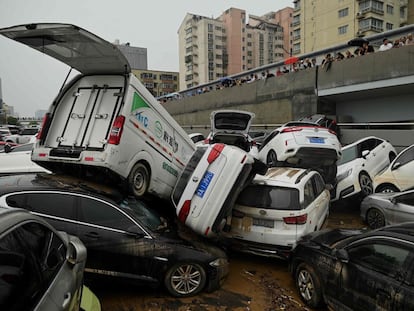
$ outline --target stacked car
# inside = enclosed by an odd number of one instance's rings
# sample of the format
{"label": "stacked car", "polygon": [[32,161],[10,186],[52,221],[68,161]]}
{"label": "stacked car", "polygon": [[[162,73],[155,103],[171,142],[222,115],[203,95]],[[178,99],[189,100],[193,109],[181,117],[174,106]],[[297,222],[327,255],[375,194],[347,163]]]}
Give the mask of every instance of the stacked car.
{"label": "stacked car", "polygon": [[336,163],[341,157],[341,145],[335,133],[327,128],[311,123],[298,121],[296,122],[290,122],[272,131],[264,140],[259,149],[258,158],[270,166],[285,166],[305,168],[311,168],[319,171],[324,178],[326,183],[334,184],[337,171],[337,167]]}

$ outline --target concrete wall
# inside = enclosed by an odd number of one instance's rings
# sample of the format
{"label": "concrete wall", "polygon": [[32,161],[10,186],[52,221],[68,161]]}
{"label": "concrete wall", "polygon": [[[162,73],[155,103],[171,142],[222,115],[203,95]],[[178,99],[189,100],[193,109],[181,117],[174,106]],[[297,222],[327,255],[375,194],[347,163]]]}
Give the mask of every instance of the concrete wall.
{"label": "concrete wall", "polygon": [[182,126],[201,125],[210,125],[210,113],[215,110],[222,109],[231,109],[244,110],[253,112],[257,115],[252,123],[259,124],[278,124],[307,115],[318,112],[317,99],[315,92],[315,85],[316,69],[310,69],[284,75],[279,77],[271,77],[267,79],[213,91],[185,98],[175,101],[167,102],[164,106],[167,110]]}

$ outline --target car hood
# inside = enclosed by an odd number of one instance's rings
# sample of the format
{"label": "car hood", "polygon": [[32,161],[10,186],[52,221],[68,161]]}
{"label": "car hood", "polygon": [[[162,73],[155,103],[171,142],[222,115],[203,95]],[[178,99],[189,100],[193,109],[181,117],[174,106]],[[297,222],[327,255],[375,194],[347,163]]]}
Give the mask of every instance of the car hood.
{"label": "car hood", "polygon": [[305,241],[313,243],[319,245],[331,248],[335,244],[347,238],[361,234],[363,231],[359,229],[323,229],[325,230],[316,231],[304,236],[301,241]]}
{"label": "car hood", "polygon": [[213,244],[212,241],[204,239],[197,234],[184,228],[178,228],[175,230],[167,231],[162,233],[158,235],[163,237],[164,241],[169,244],[179,245],[181,247],[197,249],[198,250],[211,255],[218,258],[227,258],[227,256],[223,249]]}
{"label": "car hood", "polygon": [[219,132],[235,133],[240,134],[247,135],[250,128],[251,122],[255,115],[254,113],[242,111],[232,110],[220,110],[216,111],[213,111],[210,116],[211,124],[211,130],[213,135]]}
{"label": "car hood", "polygon": [[83,74],[121,74],[130,73],[131,69],[127,60],[120,50],[114,45],[91,33],[75,25],[58,23],[39,23],[35,24],[26,24],[0,29],[0,34],[15,41],[19,42],[48,55],[68,65]]}

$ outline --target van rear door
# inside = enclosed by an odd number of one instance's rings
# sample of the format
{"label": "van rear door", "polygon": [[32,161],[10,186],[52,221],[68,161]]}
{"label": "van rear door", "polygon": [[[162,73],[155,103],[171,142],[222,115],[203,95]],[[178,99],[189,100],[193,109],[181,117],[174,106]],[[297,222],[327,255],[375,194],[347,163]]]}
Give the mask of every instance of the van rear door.
{"label": "van rear door", "polygon": [[27,24],[0,29],[0,34],[15,41],[19,42],[50,56],[64,63],[85,75],[94,74],[123,74],[130,73],[131,69],[129,64],[126,58],[116,46],[93,34],[88,31],[71,24],[51,23],[40,23],[36,24]]}
{"label": "van rear door", "polygon": [[70,89],[70,94],[61,94],[54,115],[55,120],[53,120],[46,139],[46,145],[54,148],[58,147],[104,148],[112,123],[121,108],[127,76],[131,71],[130,65],[125,57],[116,46],[83,29],[71,24],[49,23],[41,23],[37,24],[29,24],[0,29],[0,34],[46,54],[64,63],[86,76]]}

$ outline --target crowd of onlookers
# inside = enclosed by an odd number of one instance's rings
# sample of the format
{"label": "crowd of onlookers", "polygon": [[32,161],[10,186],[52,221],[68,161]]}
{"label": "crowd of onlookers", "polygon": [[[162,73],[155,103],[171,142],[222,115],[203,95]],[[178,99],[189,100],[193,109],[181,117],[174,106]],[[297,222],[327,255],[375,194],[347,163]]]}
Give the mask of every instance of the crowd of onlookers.
{"label": "crowd of onlookers", "polygon": [[[353,44],[349,43],[350,48],[345,51],[339,51],[334,54],[330,53],[326,54],[319,64],[316,58],[312,58],[298,59],[290,64],[279,66],[273,73],[268,69],[259,73],[251,73],[243,77],[237,78],[223,78],[216,84],[203,87],[186,94],[181,94],[184,96],[191,96],[196,94],[200,94],[224,88],[231,87],[247,83],[251,83],[260,80],[264,80],[273,77],[309,68],[320,66],[326,70],[326,71],[330,69],[332,62],[365,55],[376,52],[374,48],[368,41],[362,38],[358,40],[355,40]],[[414,44],[413,35],[414,34],[410,33],[408,35],[395,39],[392,41],[385,37],[377,50],[379,52]],[[352,46],[353,52],[351,49]]]}

